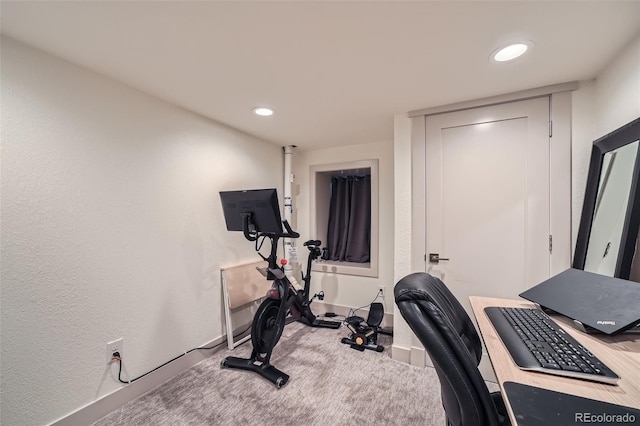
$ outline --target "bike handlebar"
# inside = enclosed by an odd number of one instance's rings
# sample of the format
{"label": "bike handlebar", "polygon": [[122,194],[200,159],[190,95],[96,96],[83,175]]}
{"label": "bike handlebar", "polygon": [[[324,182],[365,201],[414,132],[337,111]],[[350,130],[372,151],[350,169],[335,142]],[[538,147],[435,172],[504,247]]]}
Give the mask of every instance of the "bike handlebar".
{"label": "bike handlebar", "polygon": [[282,222],[287,232],[284,234],[280,235],[281,237],[288,238],[299,238],[300,234],[292,230],[291,226],[290,225],[287,220],[285,220]]}
{"label": "bike handlebar", "polygon": [[282,221],[282,223],[286,231],[287,232],[272,233],[274,232],[261,232],[257,230],[250,230],[250,224],[251,226],[250,219],[251,215],[246,213],[243,217],[243,232],[246,239],[250,241],[255,241],[261,236],[265,236],[273,238],[299,238],[300,234],[292,230],[290,225],[287,220]]}

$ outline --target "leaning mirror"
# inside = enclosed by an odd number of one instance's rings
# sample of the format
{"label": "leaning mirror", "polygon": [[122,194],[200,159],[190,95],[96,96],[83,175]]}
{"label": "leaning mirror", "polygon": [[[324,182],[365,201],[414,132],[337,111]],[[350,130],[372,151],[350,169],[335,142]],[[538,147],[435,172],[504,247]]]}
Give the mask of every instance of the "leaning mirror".
{"label": "leaning mirror", "polygon": [[596,273],[625,279],[629,279],[636,246],[636,242],[640,220],[640,202],[638,178],[640,173],[640,118],[595,141],[592,150],[582,214],[577,241],[573,267]]}

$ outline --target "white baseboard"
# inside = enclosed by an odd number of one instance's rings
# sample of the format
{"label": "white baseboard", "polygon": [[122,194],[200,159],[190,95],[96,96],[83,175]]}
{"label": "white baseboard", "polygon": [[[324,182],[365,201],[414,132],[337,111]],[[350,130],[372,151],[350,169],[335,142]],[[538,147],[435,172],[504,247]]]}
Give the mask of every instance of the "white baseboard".
{"label": "white baseboard", "polygon": [[404,362],[411,365],[421,367],[433,367],[430,361],[426,355],[425,349],[421,347],[417,347],[413,346],[409,348],[393,345],[392,348],[392,359]]}
{"label": "white baseboard", "polygon": [[411,365],[422,367],[433,367],[430,358],[426,356],[426,352],[424,348],[420,347],[412,346],[411,349]]}
{"label": "white baseboard", "polygon": [[119,389],[79,409],[52,423],[51,426],[74,426],[91,424],[136,398],[151,390],[184,371],[189,369],[212,354],[222,349],[227,349],[227,345],[221,344],[226,341],[226,334],[202,346],[208,347],[220,344],[217,348],[209,350],[196,350],[192,351],[132,383],[124,385]]}
{"label": "white baseboard", "polygon": [[395,345],[392,345],[392,351],[391,355],[392,359],[400,361],[409,364],[411,363],[411,350],[408,348],[403,347]]}

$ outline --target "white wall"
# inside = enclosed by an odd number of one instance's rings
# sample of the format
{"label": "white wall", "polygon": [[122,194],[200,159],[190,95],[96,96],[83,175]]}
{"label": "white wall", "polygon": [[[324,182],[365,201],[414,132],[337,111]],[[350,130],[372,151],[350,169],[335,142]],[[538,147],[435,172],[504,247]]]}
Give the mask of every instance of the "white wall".
{"label": "white wall", "polygon": [[219,267],[257,259],[252,245],[239,234],[226,231],[218,194],[219,190],[282,186],[282,149],[158,100],[103,77],[4,38],[2,42],[1,263],[1,344],[2,402],[0,423],[8,425],[37,425],[49,423],[121,387],[117,382],[117,365],[106,367],[105,342],[124,337],[125,373],[133,378],[192,348],[219,338],[224,332]]}
{"label": "white wall", "polygon": [[596,78],[596,87],[595,118],[597,137],[602,136],[639,117],[640,117],[640,32],[634,40],[630,42]]}
{"label": "white wall", "polygon": [[393,144],[388,142],[303,151],[295,149],[293,159],[293,168],[296,179],[292,189],[294,209],[293,221],[297,231],[301,234],[297,244],[300,262],[305,266],[307,257],[302,242],[311,239],[325,240],[326,236],[311,235],[309,220],[310,166],[371,159],[378,159],[379,177],[379,269],[377,278],[372,278],[313,271],[311,290],[312,294],[323,289],[325,293],[325,303],[349,307],[358,307],[368,305],[376,296],[379,284],[386,286],[386,295],[384,299],[385,312],[393,312],[393,301],[392,292],[394,283],[393,278],[394,229],[393,188],[394,183],[393,172]]}
{"label": "white wall", "polygon": [[[412,238],[424,238],[424,236],[413,236],[412,227],[412,187],[411,183],[412,177],[412,149],[411,130],[412,120],[404,114],[399,114],[394,117],[394,210],[395,214],[394,257],[394,285],[401,279],[412,272],[416,272],[412,268]],[[410,363],[410,348],[418,344],[412,341],[417,339],[402,317],[398,307],[394,304],[393,311],[394,315],[393,320],[394,335],[393,339],[392,358]]]}
{"label": "white wall", "polygon": [[575,246],[584,196],[590,156],[593,141],[616,129],[640,116],[640,33],[623,49],[612,60],[598,75],[593,81],[581,82],[580,89],[572,93],[572,194],[572,240]]}

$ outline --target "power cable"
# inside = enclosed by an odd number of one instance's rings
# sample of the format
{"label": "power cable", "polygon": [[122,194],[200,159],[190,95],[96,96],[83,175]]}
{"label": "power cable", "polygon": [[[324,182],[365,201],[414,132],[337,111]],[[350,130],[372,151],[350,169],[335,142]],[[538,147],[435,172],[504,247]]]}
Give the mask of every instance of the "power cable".
{"label": "power cable", "polygon": [[[112,361],[117,361],[119,364],[118,380],[122,383],[127,384],[134,382],[174,361],[194,351],[199,350],[209,350],[214,349],[220,346],[226,342],[224,339],[223,341],[215,345],[208,347],[197,347],[189,350],[184,353],[177,356],[153,369],[133,379],[126,381],[122,380],[121,376],[122,372],[122,358],[118,352],[114,352],[112,359]],[[234,339],[242,335],[248,331],[251,327],[250,324],[247,328],[238,334],[233,336]]]}

